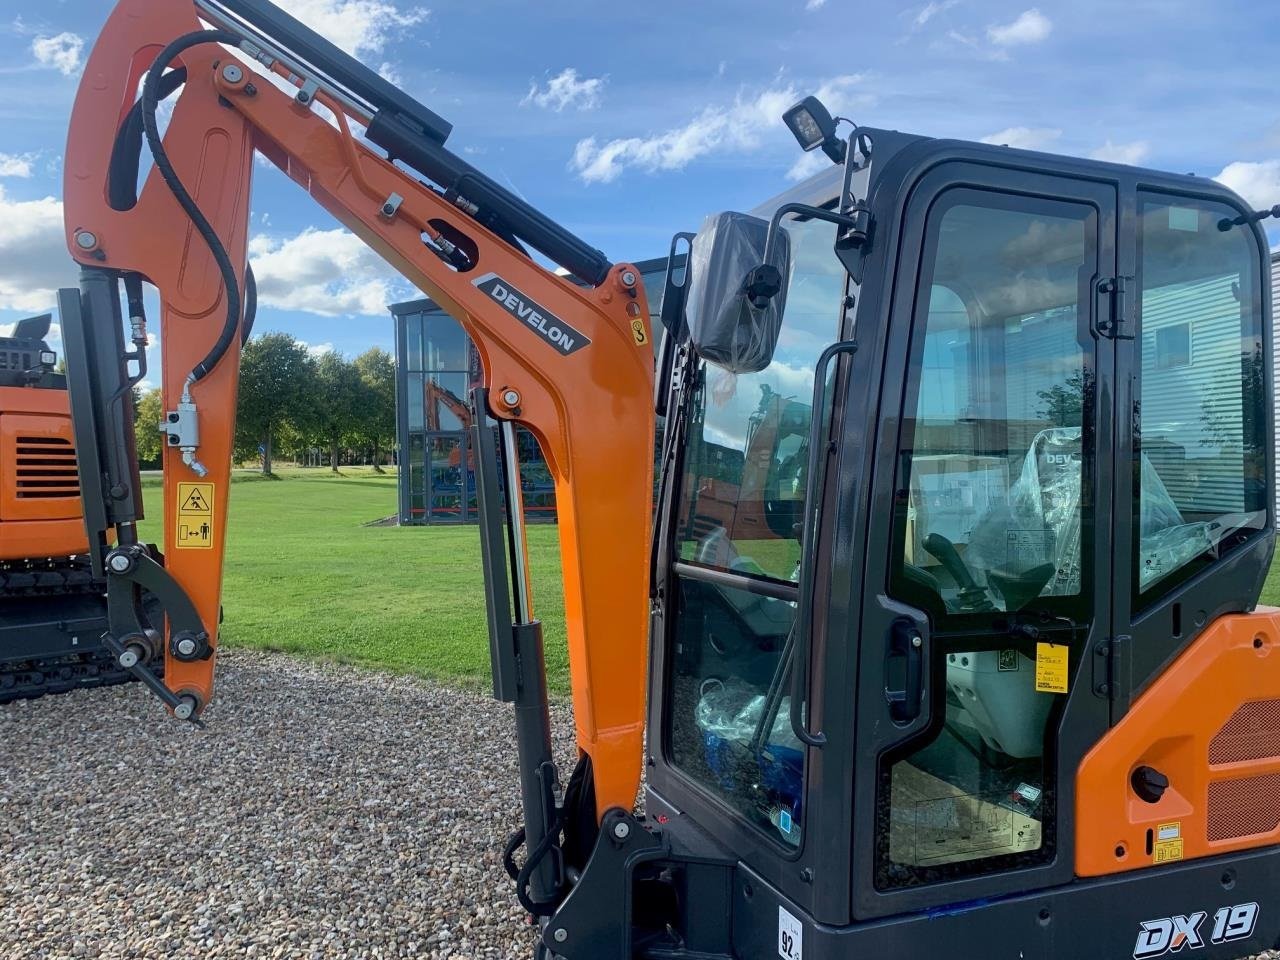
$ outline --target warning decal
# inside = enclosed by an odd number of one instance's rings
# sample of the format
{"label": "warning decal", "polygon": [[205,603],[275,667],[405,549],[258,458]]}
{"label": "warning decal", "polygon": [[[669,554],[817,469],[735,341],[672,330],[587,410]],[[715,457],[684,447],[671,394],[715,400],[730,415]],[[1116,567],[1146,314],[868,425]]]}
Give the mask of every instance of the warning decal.
{"label": "warning decal", "polygon": [[637,346],[642,346],[648,343],[648,338],[643,321],[637,318],[631,321],[631,326],[634,340]]}
{"label": "warning decal", "polygon": [[175,544],[176,548],[195,549],[212,549],[215,526],[213,505],[214,501],[214,483],[183,482],[178,484],[178,505]]}
{"label": "warning decal", "polygon": [[1155,837],[1153,848],[1153,857],[1155,864],[1181,861],[1184,857],[1184,841],[1182,835],[1181,822],[1172,822],[1159,825]]}

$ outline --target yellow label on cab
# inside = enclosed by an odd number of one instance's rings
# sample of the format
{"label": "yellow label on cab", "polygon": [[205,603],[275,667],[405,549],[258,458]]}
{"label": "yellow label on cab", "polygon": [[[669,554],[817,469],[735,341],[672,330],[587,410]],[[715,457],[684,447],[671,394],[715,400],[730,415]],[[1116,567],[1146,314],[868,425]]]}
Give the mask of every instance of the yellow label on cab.
{"label": "yellow label on cab", "polygon": [[1062,644],[1042,643],[1037,644],[1035,687],[1038,692],[1065,694],[1069,692],[1069,646]]}

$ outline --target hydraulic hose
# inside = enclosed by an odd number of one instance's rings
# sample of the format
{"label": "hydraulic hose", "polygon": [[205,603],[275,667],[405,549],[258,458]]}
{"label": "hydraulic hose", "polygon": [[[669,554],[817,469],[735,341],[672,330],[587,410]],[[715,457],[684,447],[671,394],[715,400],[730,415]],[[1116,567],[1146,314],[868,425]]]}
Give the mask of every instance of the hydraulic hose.
{"label": "hydraulic hose", "polygon": [[241,300],[231,260],[219,237],[177,175],[164,148],[159,131],[156,115],[165,68],[177,57],[186,50],[204,43],[217,43],[238,46],[241,38],[224,30],[203,30],[187,34],[174,40],[163,49],[147,73],[142,92],[142,115],[144,136],[153,157],[156,169],[209,248],[221,275],[227,299],[227,313],[222,329],[216,342],[203,359],[192,369],[187,378],[187,386],[200,381],[216,367],[234,341],[241,324]]}
{"label": "hydraulic hose", "polygon": [[257,294],[256,279],[251,264],[246,264],[245,277],[244,310],[241,328],[241,346],[245,345],[251,336],[257,309]]}

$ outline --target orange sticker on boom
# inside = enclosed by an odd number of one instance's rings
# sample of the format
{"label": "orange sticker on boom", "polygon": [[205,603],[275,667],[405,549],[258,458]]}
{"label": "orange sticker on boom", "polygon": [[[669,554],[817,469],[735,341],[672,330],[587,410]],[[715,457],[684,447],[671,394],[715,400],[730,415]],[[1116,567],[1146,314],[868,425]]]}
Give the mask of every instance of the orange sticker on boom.
{"label": "orange sticker on boom", "polygon": [[178,484],[178,502],[175,547],[182,549],[213,549],[215,523],[214,510],[214,483],[183,482]]}

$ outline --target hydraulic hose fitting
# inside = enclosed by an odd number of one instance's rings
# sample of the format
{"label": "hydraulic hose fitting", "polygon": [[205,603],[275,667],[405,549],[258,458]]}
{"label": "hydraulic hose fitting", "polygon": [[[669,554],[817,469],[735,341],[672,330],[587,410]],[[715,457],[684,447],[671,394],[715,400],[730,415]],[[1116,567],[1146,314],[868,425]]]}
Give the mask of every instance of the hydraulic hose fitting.
{"label": "hydraulic hose fitting", "polygon": [[165,419],[159,426],[160,432],[165,435],[166,445],[178,449],[181,453],[183,463],[199,477],[204,478],[209,472],[197,458],[196,453],[200,443],[198,409],[190,393],[191,377],[184,385],[182,394],[176,410],[166,412]]}

